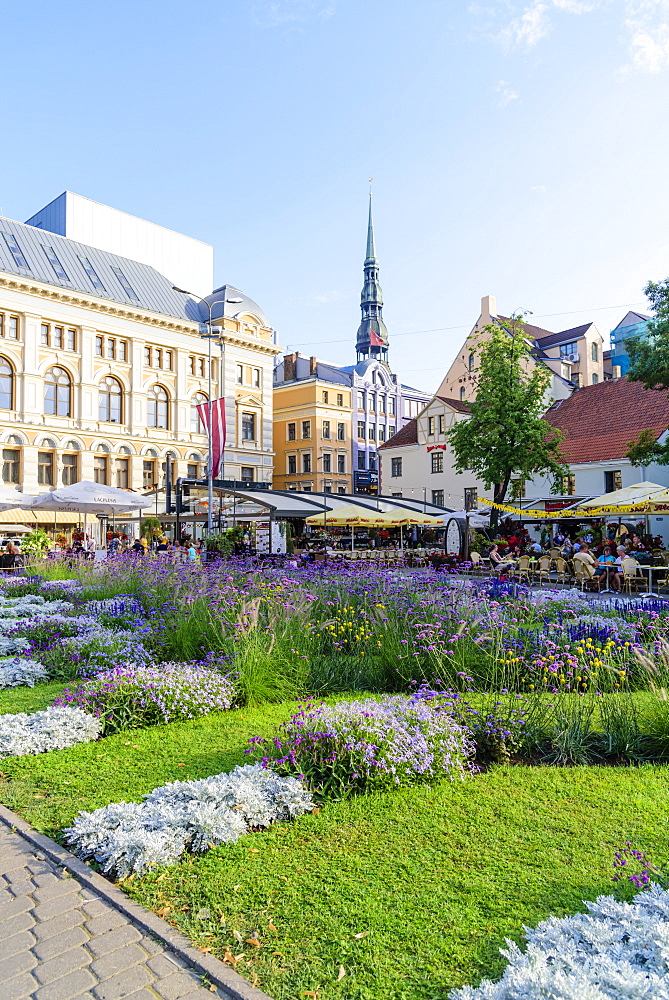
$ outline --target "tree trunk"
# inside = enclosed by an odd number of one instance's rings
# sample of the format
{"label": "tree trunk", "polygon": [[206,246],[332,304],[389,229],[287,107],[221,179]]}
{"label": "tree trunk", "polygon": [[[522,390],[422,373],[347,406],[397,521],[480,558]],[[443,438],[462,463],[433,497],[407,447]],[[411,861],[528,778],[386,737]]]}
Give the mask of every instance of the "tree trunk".
{"label": "tree trunk", "polygon": [[[510,480],[510,474],[507,474],[503,482],[494,484],[493,499],[495,503],[500,504],[504,503]],[[494,537],[500,517],[500,511],[494,506],[491,511],[490,527]]]}

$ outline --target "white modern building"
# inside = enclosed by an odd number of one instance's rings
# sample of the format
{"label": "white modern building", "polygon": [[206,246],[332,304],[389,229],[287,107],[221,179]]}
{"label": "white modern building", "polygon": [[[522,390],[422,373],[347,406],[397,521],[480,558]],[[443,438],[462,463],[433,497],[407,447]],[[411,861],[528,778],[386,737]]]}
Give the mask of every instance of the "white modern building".
{"label": "white modern building", "polygon": [[131,215],[66,190],[27,220],[26,224],[92,247],[151,266],[178,286],[203,297],[209,294],[214,284],[214,265],[213,246]]}
{"label": "white modern building", "polygon": [[457,473],[453,467],[451,446],[446,437],[447,432],[457,421],[468,418],[469,408],[467,404],[447,397],[435,396],[423,409],[387,442],[379,446],[381,466],[381,493],[399,498],[425,501],[454,510],[476,506],[476,498],[482,496],[492,499],[492,495],[472,473]]}

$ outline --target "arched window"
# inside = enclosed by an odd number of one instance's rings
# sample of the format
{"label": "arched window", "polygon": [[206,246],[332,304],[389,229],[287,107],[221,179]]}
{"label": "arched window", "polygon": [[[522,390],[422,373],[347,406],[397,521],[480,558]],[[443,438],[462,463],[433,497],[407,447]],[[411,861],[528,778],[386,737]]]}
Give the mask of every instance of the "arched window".
{"label": "arched window", "polygon": [[464,401],[465,400],[466,390],[464,386],[460,388],[460,401]]}
{"label": "arched window", "polygon": [[168,420],[168,396],[166,391],[161,385],[154,385],[149,390],[147,394],[147,423],[149,427],[167,429],[169,425]]}
{"label": "arched window", "polygon": [[0,357],[0,408],[5,409],[12,409],[13,405],[13,368],[5,358]]}
{"label": "arched window", "polygon": [[191,431],[202,434],[206,433],[206,430],[196,406],[207,402],[207,397],[203,392],[198,392],[191,398]]}
{"label": "arched window", "polygon": [[119,382],[111,376],[106,376],[99,385],[99,421],[121,423],[122,421],[122,388]]}
{"label": "arched window", "polygon": [[475,359],[475,355],[473,352],[469,354],[468,364],[468,368],[471,373],[474,369]]}
{"label": "arched window", "polygon": [[63,369],[59,367],[53,367],[46,372],[44,390],[44,414],[70,417],[71,413],[71,380],[69,374]]}

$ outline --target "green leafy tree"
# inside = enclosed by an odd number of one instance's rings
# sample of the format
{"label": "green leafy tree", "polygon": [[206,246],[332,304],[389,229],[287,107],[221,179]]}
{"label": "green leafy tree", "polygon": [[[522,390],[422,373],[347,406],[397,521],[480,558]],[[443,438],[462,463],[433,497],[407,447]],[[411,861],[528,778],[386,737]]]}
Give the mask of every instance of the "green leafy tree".
{"label": "green leafy tree", "polygon": [[[461,473],[470,470],[492,490],[495,503],[504,503],[512,476],[525,480],[539,474],[551,475],[557,485],[567,470],[561,459],[559,445],[563,435],[543,419],[551,373],[544,365],[533,363],[522,317],[514,316],[509,320],[487,326],[475,352],[478,356],[476,400],[470,404],[470,419],[458,421],[448,432],[454,455],[456,471]],[[496,527],[497,515],[493,507],[491,525]]]}
{"label": "green leafy tree", "polygon": [[635,467],[646,467],[651,463],[664,464],[669,464],[669,449],[667,445],[662,445],[658,443],[655,432],[649,429],[641,431],[638,438],[634,441],[628,442],[628,449],[626,456]]}
{"label": "green leafy tree", "polygon": [[26,555],[37,558],[43,557],[49,549],[51,542],[49,537],[43,529],[37,528],[24,536],[21,543],[21,551]]}
{"label": "green leafy tree", "polygon": [[[647,326],[647,338],[634,337],[625,342],[631,364],[626,377],[631,381],[640,381],[646,390],[666,391],[669,387],[669,277],[659,282],[648,281],[643,293],[648,297],[653,315]],[[652,430],[643,430],[635,441],[628,443],[628,451],[626,455],[634,466],[646,466],[652,463],[669,464],[669,444],[661,445]]]}
{"label": "green leafy tree", "polygon": [[663,390],[669,389],[669,277],[660,282],[649,281],[644,289],[654,315],[648,323],[647,338],[634,337],[625,342],[631,364],[627,374],[628,380],[641,382],[646,389]]}

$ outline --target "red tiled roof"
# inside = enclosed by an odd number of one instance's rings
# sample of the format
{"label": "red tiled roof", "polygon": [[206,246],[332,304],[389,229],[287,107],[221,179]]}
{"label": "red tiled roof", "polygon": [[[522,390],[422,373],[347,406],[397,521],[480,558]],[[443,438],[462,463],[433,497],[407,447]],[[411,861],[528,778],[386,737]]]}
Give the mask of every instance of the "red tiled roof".
{"label": "red tiled roof", "polygon": [[651,430],[657,438],[669,427],[669,392],[644,389],[641,383],[623,378],[604,382],[575,391],[569,398],[555,404],[545,415],[547,422],[567,435],[559,448],[568,464],[624,458],[630,442],[636,440],[642,430]]}
{"label": "red tiled roof", "polygon": [[386,448],[415,444],[417,444],[417,419],[413,417],[410,421],[383,444],[379,446],[379,450]]}
{"label": "red tiled roof", "polygon": [[461,412],[470,412],[470,407],[468,403],[454,398],[439,395],[435,398],[438,398],[445,402],[453,408]]}

